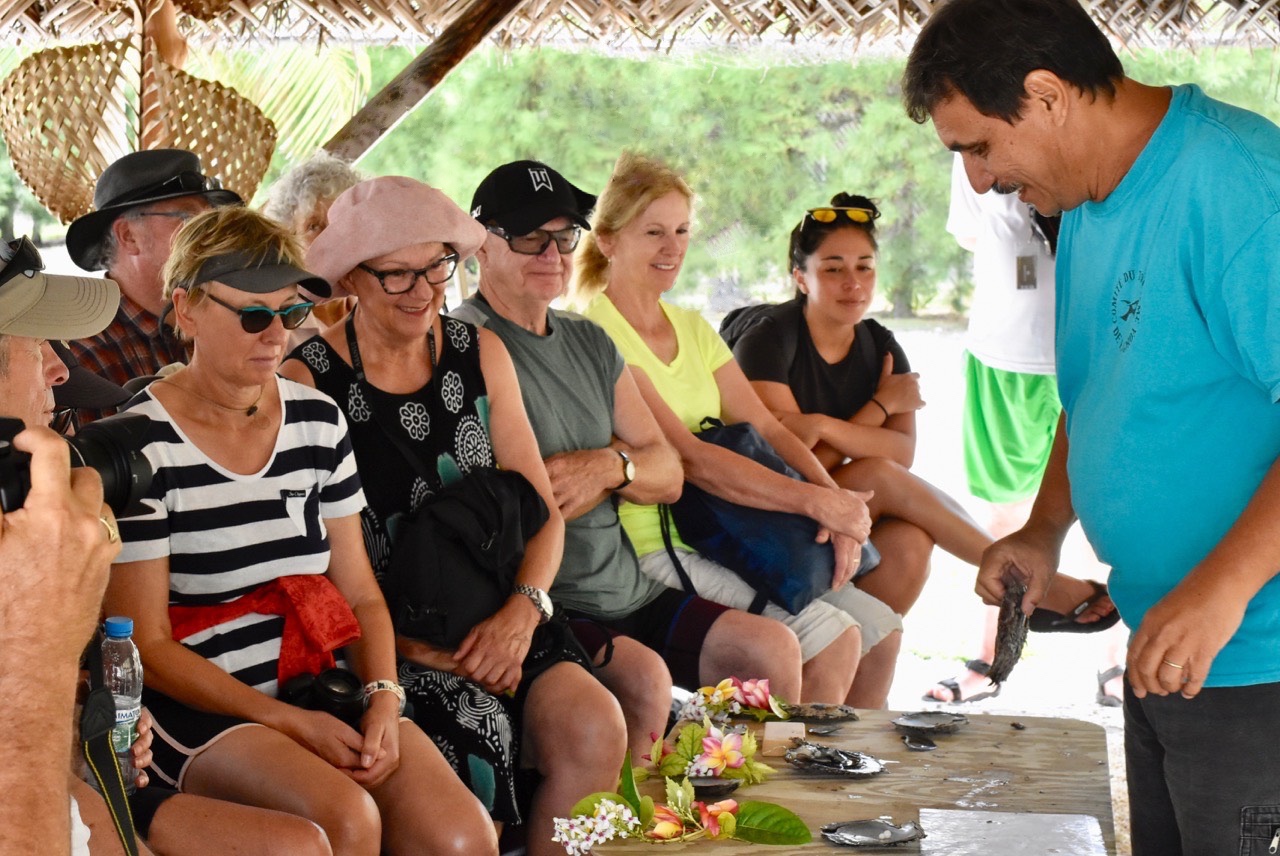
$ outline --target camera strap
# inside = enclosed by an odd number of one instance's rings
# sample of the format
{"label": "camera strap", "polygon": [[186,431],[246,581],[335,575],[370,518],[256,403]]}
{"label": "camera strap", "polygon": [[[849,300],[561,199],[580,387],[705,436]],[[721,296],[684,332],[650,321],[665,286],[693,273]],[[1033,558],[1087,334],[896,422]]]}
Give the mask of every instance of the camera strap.
{"label": "camera strap", "polygon": [[115,704],[109,689],[104,684],[103,667],[99,635],[95,635],[89,646],[87,658],[91,689],[83,706],[80,724],[80,736],[82,751],[111,815],[113,823],[128,856],[139,856],[134,823],[124,783],[112,742],[112,733],[115,723]]}

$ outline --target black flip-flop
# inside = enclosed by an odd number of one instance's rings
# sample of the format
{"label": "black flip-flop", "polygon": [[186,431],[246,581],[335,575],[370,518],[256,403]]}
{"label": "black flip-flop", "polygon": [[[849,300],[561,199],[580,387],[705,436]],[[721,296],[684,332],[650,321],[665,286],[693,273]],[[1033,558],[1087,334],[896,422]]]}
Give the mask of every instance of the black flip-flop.
{"label": "black flip-flop", "polygon": [[[936,703],[959,704],[971,703],[998,696],[1001,690],[1001,684],[993,683],[990,690],[976,693],[968,697],[962,697],[958,681],[954,678],[947,678],[935,682],[952,693],[952,699],[948,701],[938,699],[927,693],[922,696],[922,700]],[[984,661],[975,659],[966,662],[966,668],[985,677],[991,666]]]}
{"label": "black flip-flop", "polygon": [[1113,608],[1112,612],[1094,622],[1082,623],[1075,620],[1101,598],[1109,596],[1109,592],[1105,584],[1091,580],[1086,580],[1094,591],[1091,596],[1079,604],[1070,613],[1065,614],[1038,607],[1029,618],[1029,627],[1032,631],[1044,633],[1064,632],[1069,633],[1091,633],[1104,631],[1115,625],[1121,619],[1118,610]]}

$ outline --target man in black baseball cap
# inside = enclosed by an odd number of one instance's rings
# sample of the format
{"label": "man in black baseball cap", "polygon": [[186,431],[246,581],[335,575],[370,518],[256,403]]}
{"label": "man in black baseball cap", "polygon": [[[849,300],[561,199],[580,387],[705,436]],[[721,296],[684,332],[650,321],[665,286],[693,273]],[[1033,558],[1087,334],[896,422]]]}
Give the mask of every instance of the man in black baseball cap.
{"label": "man in black baseball cap", "polygon": [[106,270],[108,277],[120,284],[121,304],[112,325],[94,338],[71,343],[78,364],[122,386],[133,378],[156,374],[164,365],[185,360],[185,351],[173,336],[163,334],[159,320],[164,305],[161,271],[169,256],[173,235],[187,219],[211,207],[243,203],[238,194],[222,188],[218,180],[203,173],[197,155],[176,149],[154,149],[127,154],[106,168],[96,183],[93,211],[73,221],[67,232],[67,249],[75,263],[87,270]]}

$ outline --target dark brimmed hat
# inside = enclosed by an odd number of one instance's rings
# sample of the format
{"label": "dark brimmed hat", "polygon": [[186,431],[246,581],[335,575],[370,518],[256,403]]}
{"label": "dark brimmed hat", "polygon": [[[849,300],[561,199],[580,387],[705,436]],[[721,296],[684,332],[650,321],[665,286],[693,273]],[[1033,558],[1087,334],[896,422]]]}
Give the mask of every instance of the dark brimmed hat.
{"label": "dark brimmed hat", "polygon": [[67,231],[66,244],[69,255],[78,266],[86,270],[101,270],[101,249],[108,230],[117,217],[130,208],[169,199],[197,195],[206,198],[215,207],[234,204],[242,204],[243,200],[234,192],[222,188],[218,179],[203,175],[198,157],[193,153],[176,149],[154,149],[127,154],[107,167],[96,182],[94,197],[94,211],[73,221]]}
{"label": "dark brimmed hat", "polygon": [[500,166],[483,179],[474,193],[471,205],[471,216],[485,224],[496,224],[512,236],[527,234],[558,217],[566,217],[584,229],[591,229],[587,217],[596,204],[596,196],[582,190],[566,180],[560,173],[540,161],[522,160]]}
{"label": "dark brimmed hat", "polygon": [[257,255],[241,251],[211,257],[204,262],[190,282],[177,286],[186,288],[203,283],[215,281],[248,293],[259,294],[272,293],[295,283],[318,297],[329,297],[331,292],[329,284],[325,279],[291,264],[277,253]]}
{"label": "dark brimmed hat", "polygon": [[70,349],[57,340],[51,340],[50,344],[59,358],[68,368],[68,381],[53,388],[57,408],[69,408],[99,410],[118,407],[131,397],[131,393],[123,387],[81,366]]}
{"label": "dark brimmed hat", "polygon": [[106,279],[48,274],[42,272],[43,264],[39,251],[24,237],[0,248],[0,258],[7,257],[0,272],[0,334],[41,339],[79,339],[95,335],[107,327],[115,317],[119,303],[119,290],[116,282]]}

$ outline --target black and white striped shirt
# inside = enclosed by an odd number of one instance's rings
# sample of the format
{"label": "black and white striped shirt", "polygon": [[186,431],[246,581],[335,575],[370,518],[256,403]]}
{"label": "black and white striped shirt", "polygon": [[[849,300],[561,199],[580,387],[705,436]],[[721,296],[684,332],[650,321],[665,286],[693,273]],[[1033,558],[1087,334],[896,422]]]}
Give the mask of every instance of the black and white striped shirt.
{"label": "black and white striped shirt", "polygon": [[[233,473],[210,459],[186,436],[160,402],[144,390],[128,408],[152,419],[144,452],[155,472],[145,503],[154,513],[119,521],[123,547],[117,563],[169,558],[170,605],[194,606],[228,602],[282,576],[326,573],[330,557],[325,519],[356,515],[365,505],[346,424],[340,409],[325,394],[277,377],[284,415],[273,453],[261,471],[247,475]],[[247,684],[274,696],[283,618],[252,613],[178,640]]]}

